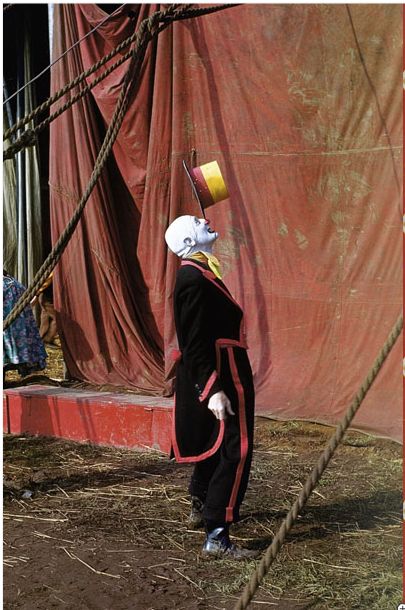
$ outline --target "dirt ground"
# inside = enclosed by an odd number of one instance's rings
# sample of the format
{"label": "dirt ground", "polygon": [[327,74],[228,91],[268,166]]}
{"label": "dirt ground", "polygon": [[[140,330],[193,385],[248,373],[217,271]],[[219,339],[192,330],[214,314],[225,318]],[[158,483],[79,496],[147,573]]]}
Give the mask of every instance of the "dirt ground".
{"label": "dirt ground", "polygon": [[[189,529],[187,519],[190,507],[187,488],[192,466],[179,465],[154,450],[143,452],[91,446],[54,439],[5,435],[4,440],[4,530],[4,592],[4,610],[49,610],[54,608],[86,610],[231,610],[259,562],[202,561],[199,550],[204,538],[203,531]],[[393,442],[350,432],[337,450],[321,480],[299,518],[249,607],[253,609],[314,610],[393,610],[401,600],[402,582],[402,492],[402,448]],[[257,418],[253,468],[240,522],[231,531],[236,542],[265,552],[334,430],[317,425]],[[44,375],[63,381],[63,355],[58,344],[47,348],[49,359]],[[21,384],[18,374],[12,370],[6,374],[6,384]]]}
{"label": "dirt ground", "polygon": [[[228,560],[203,561],[199,552],[204,535],[201,530],[191,530],[186,523],[189,507],[187,483],[192,467],[177,464],[155,451],[140,452],[87,445],[46,438],[15,437],[7,435],[4,439],[4,609],[36,610],[59,608],[83,610],[231,610],[257,564],[253,562],[235,563]],[[339,610],[345,609],[392,610],[401,600],[401,448],[392,442],[350,432],[335,455],[250,606],[254,608]],[[291,422],[285,423],[257,418],[255,452],[250,484],[244,505],[242,521],[232,529],[236,541],[247,546],[266,550],[333,430],[322,426]]]}

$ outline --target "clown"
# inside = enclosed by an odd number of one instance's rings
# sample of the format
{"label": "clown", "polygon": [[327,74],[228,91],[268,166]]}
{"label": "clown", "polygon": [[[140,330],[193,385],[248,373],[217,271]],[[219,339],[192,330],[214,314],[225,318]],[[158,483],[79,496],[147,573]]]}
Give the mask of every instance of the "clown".
{"label": "clown", "polygon": [[218,260],[211,252],[218,236],[207,219],[184,215],[174,220],[166,231],[165,238],[169,249],[183,260],[177,274],[174,295],[174,315],[180,355],[177,362],[173,446],[174,455],[178,462],[195,463],[189,489],[192,501],[191,524],[196,527],[205,524],[206,536],[202,551],[205,556],[245,559],[255,557],[257,553],[231,544],[228,527],[239,519],[239,509],[246,491],[250,469],[253,445],[254,391],[252,375],[243,328],[243,312],[222,281]]}

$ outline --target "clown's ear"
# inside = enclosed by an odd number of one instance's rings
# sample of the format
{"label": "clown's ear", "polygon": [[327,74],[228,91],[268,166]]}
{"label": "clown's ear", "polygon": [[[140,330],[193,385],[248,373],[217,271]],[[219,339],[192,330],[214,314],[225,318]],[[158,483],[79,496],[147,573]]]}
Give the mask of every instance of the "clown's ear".
{"label": "clown's ear", "polygon": [[188,237],[187,237],[182,241],[188,246],[193,246],[197,243],[192,238]]}

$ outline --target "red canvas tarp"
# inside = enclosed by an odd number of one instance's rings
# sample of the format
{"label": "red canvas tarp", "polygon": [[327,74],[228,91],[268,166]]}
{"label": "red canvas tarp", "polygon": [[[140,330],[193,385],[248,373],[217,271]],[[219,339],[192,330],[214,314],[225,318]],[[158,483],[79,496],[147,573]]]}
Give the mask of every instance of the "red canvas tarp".
{"label": "red canvas tarp", "polygon": [[[95,384],[114,384],[152,394],[170,393],[170,353],[175,344],[171,298],[178,261],[167,250],[163,235],[170,221],[182,213],[198,213],[180,162],[196,150],[196,164],[218,160],[231,197],[209,210],[211,223],[220,233],[216,251],[224,269],[224,280],[245,310],[247,334],[257,393],[257,413],[336,424],[354,395],[401,311],[401,205],[402,99],[400,87],[402,68],[402,7],[398,5],[245,5],[171,25],[148,48],[141,76],[110,159],[88,203],[82,219],[56,270],[55,301],[68,371],[74,377]],[[125,63],[52,124],[50,189],[53,240],[61,234],[87,184],[106,129],[110,121],[129,62]],[[101,58],[135,30],[138,23],[161,5],[127,5],[54,66],[51,79],[54,92]],[[398,341],[354,421],[356,428],[397,439],[401,439],[401,347]],[[107,16],[98,5],[84,4],[55,4],[54,58]]]}

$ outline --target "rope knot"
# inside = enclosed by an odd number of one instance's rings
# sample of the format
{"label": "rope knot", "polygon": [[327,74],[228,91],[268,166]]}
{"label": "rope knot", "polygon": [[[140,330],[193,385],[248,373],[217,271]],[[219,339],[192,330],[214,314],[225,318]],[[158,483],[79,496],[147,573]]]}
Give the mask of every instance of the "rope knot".
{"label": "rope knot", "polygon": [[37,137],[35,131],[32,129],[26,129],[21,135],[16,142],[10,145],[3,153],[3,161],[11,158],[23,148],[31,147],[37,143]]}

